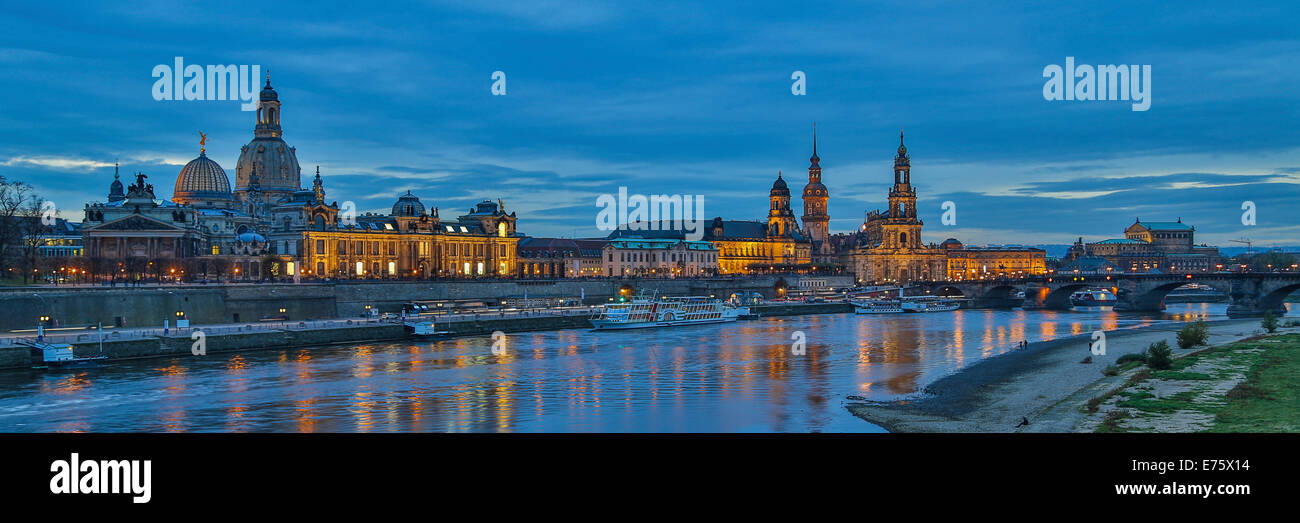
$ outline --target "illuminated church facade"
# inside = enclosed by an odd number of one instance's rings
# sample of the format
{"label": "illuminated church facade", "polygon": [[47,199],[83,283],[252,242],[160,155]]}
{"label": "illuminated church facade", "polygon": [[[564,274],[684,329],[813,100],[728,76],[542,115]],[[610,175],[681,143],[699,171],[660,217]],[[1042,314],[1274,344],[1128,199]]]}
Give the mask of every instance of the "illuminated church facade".
{"label": "illuminated church facade", "polygon": [[136,173],[134,183],[125,187],[116,171],[106,200],[85,205],[82,230],[84,250],[98,274],[112,273],[128,279],[175,276],[193,279],[365,278],[496,277],[514,275],[518,238],[515,213],[506,213],[503,202],[482,201],[454,220],[442,220],[437,208],[429,209],[410,191],[398,196],[390,214],[342,212],[337,201],[328,201],[318,166],[310,189],[301,188],[301,170],[295,148],[285,142],[281,125],[281,102],[268,77],[260,93],[253,139],[240,150],[233,189],[226,171],[206,154],[206,136],[201,133],[200,154],[179,171],[170,200],[159,199],[144,173]]}

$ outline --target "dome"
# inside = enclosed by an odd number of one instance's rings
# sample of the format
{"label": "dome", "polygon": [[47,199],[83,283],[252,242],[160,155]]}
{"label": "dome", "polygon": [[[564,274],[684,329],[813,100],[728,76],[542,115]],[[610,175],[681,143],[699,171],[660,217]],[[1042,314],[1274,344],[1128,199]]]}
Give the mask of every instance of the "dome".
{"label": "dome", "polygon": [[772,196],[790,196],[789,188],[779,172],[778,178],[774,183],[769,194]]}
{"label": "dome", "polygon": [[201,199],[231,199],[231,190],[227,174],[221,166],[201,153],[199,157],[189,162],[181,169],[176,181],[172,200],[177,203],[188,203],[192,200]]}
{"label": "dome", "polygon": [[940,244],[940,247],[947,250],[958,250],[963,249],[963,244],[955,238],[948,238]]}
{"label": "dome", "polygon": [[266,241],[265,237],[255,232],[246,232],[239,234],[236,238],[236,240],[241,243],[265,243]]}
{"label": "dome", "polygon": [[117,173],[115,173],[114,179],[110,186],[108,201],[111,202],[120,201],[125,199],[124,187]]}
{"label": "dome", "polygon": [[247,189],[255,165],[260,188],[265,192],[291,193],[301,188],[300,178],[301,170],[296,154],[296,150],[279,137],[264,137],[258,136],[242,148],[236,167],[236,189]]}
{"label": "dome", "polygon": [[414,195],[408,190],[405,194],[400,196],[392,209],[392,215],[397,216],[420,216],[425,214],[425,207],[420,201],[418,197]]}

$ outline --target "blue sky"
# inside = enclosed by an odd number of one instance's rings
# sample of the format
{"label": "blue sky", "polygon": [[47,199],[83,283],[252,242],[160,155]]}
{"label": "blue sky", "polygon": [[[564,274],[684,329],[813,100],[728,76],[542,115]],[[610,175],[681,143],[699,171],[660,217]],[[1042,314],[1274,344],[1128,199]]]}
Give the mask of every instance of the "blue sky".
{"label": "blue sky", "polygon": [[[535,235],[595,235],[596,196],[626,187],[635,194],[704,194],[706,215],[748,220],[765,216],[767,190],[780,169],[797,192],[806,180],[812,122],[816,120],[833,231],[851,231],[867,210],[884,207],[899,128],[906,129],[927,243],[953,236],[971,244],[1058,243],[1118,236],[1134,220],[1182,220],[1198,226],[1200,240],[1232,247],[1226,240],[1248,237],[1263,245],[1300,245],[1300,152],[1296,140],[1300,8],[1289,2],[1230,9],[1214,2],[993,5],[952,2],[879,2],[617,3],[572,1],[425,3],[401,7],[351,3],[293,2],[5,4],[0,15],[0,176],[30,182],[75,220],[83,203],[104,198],[116,157],[125,172],[142,170],[167,198],[177,170],[197,154],[199,130],[208,134],[207,153],[233,176],[238,149],[252,138],[253,114],[228,101],[154,101],[152,69],[182,55],[188,64],[258,64],[269,71],[283,103],[284,138],[297,149],[305,178],[319,164],[330,200],[353,200],[361,211],[388,209],[399,194],[411,189],[428,205],[456,211],[481,200],[502,198],[520,217],[520,231]],[[1152,66],[1152,108],[1134,113],[1127,102],[1044,101],[1042,70],[1068,56],[1083,64],[1143,64]],[[940,204],[947,199],[957,204],[957,225],[940,225]],[[507,96],[491,96],[492,71],[507,74]],[[1241,202],[1257,204],[1257,226],[1241,225]],[[791,95],[792,71],[807,73],[807,95]]]}

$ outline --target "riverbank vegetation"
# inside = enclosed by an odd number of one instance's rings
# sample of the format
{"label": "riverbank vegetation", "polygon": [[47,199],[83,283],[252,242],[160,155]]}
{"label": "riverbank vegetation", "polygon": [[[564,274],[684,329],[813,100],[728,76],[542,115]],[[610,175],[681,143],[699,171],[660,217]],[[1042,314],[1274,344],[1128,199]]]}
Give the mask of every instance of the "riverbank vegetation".
{"label": "riverbank vegetation", "polygon": [[[1300,379],[1300,334],[1285,334],[1247,339],[1234,343],[1202,350],[1172,361],[1167,369],[1159,370],[1150,365],[1150,349],[1147,354],[1148,368],[1137,371],[1118,387],[1088,401],[1084,408],[1088,414],[1078,428],[1085,431],[1106,432],[1300,432],[1300,389],[1294,386]],[[1130,369],[1141,364],[1133,359],[1123,363]]]}

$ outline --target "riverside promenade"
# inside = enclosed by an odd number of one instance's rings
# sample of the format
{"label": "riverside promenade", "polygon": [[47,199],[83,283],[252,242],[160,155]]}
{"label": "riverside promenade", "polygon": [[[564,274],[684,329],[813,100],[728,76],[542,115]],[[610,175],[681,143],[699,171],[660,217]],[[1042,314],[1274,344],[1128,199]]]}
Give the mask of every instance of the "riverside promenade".
{"label": "riverside promenade", "polygon": [[[405,340],[409,338],[401,318],[368,317],[312,320],[206,324],[164,329],[160,327],[105,328],[102,337],[96,328],[54,329],[47,331],[40,341],[45,343],[72,345],[76,357],[106,356],[108,360],[173,356],[199,356],[211,353]],[[508,333],[591,328],[589,320],[601,308],[592,306],[512,310],[497,310],[412,317],[410,321],[435,321],[437,330],[447,331],[449,337],[487,335],[498,331]],[[28,368],[35,364],[28,344],[39,340],[34,330],[0,335],[0,369]],[[780,303],[751,307],[752,311],[762,316],[785,316],[852,312],[852,306],[846,303]]]}
{"label": "riverside promenade", "polygon": [[[338,319],[210,324],[166,329],[159,327],[105,328],[102,337],[95,328],[48,330],[41,341],[51,344],[71,345],[77,357],[107,356],[108,360],[169,356],[197,356],[209,353],[402,340],[408,338],[401,318],[336,318]],[[465,313],[421,317],[418,321],[436,321],[439,330],[448,331],[451,336],[483,335],[496,331],[509,332],[549,330],[589,326],[588,319],[597,308],[591,307]],[[34,364],[28,343],[39,341],[35,331],[0,335],[0,368],[25,368]]]}

